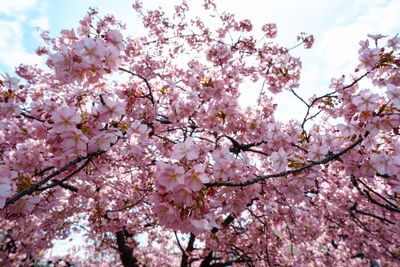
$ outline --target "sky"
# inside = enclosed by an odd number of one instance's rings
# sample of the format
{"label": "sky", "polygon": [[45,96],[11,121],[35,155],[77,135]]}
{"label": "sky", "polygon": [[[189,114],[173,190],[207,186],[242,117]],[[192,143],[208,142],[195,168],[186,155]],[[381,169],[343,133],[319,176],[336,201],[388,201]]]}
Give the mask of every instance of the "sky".
{"label": "sky", "polygon": [[[235,13],[237,18],[243,19],[248,18],[253,22],[255,28],[260,28],[263,24],[272,22],[277,24],[278,28],[277,42],[286,47],[291,47],[297,44],[296,37],[300,32],[306,32],[314,35],[315,41],[313,48],[305,51],[301,46],[291,51],[293,55],[301,58],[303,67],[298,94],[307,99],[314,94],[322,94],[327,93],[331,78],[352,73],[358,64],[358,57],[359,41],[367,39],[367,34],[380,33],[391,37],[400,31],[400,0],[394,0],[244,0],[216,0],[218,10]],[[69,29],[78,27],[78,22],[86,13],[89,7],[98,7],[101,14],[114,14],[116,18],[127,23],[128,28],[127,33],[135,37],[143,33],[141,24],[131,6],[134,1],[128,0],[70,0],[66,1],[46,0],[0,0],[0,72],[12,75],[13,69],[21,63],[28,64],[43,64],[44,59],[36,56],[33,49],[43,44],[36,28],[49,30],[52,37],[59,36],[60,29]],[[276,102],[280,103],[276,117],[285,120],[293,118],[301,119],[305,110],[301,103],[289,93],[283,93],[277,97]],[[143,0],[145,9],[149,9],[160,6],[170,10],[178,0]],[[244,102],[248,105],[254,101],[260,90],[260,85],[245,84],[246,88],[242,88],[247,97]],[[188,0],[190,4],[201,0]]]}

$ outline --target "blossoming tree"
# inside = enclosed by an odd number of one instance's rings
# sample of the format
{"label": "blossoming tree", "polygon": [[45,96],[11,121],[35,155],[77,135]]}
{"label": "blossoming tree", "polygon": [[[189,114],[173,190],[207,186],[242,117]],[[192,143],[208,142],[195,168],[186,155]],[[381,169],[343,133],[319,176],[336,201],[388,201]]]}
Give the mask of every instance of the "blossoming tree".
{"label": "blossoming tree", "polygon": [[[305,100],[298,89],[302,62],[290,54],[291,50],[274,43],[277,32],[276,24],[263,25],[263,39],[253,37],[251,20],[237,21],[231,13],[216,14],[220,22],[218,30],[211,29],[202,18],[189,18],[185,0],[175,10],[173,17],[168,17],[160,10],[144,12],[139,2],[133,5],[148,31],[146,37],[134,38],[121,35],[124,25],[110,15],[102,18],[92,9],[75,30],[63,30],[58,38],[43,37],[47,45],[37,49],[37,54],[46,57],[48,70],[22,64],[16,71],[19,78],[3,74],[0,85],[0,260],[2,265],[27,265],[41,258],[54,239],[66,238],[79,227],[84,229],[88,254],[80,258],[68,254],[64,260],[81,262],[86,265],[163,266],[351,266],[366,264],[400,265],[400,147],[399,136],[400,114],[400,36],[371,35],[360,43],[359,63],[355,72],[332,80],[325,94]],[[307,108],[303,120],[284,123],[274,116],[273,96],[284,90],[292,92]],[[263,81],[263,89],[253,107],[243,108],[237,103],[244,81]],[[313,35],[301,34],[298,38],[307,49],[312,47]],[[213,1],[206,0],[203,8],[215,16]],[[358,87],[361,80],[370,80],[370,89]]]}

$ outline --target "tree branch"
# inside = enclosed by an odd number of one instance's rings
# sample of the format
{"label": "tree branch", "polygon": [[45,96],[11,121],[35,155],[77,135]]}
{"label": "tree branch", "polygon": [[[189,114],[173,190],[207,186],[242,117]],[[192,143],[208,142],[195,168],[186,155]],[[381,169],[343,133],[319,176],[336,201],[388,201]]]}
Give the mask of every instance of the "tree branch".
{"label": "tree branch", "polygon": [[178,245],[180,248],[182,252],[181,265],[179,266],[183,267],[187,267],[190,266],[188,259],[189,259],[188,253],[192,252],[194,250],[194,246],[195,236],[193,233],[190,233],[190,236],[186,250],[183,250],[183,249],[176,234],[176,232],[174,232],[177,240],[178,241]]}
{"label": "tree branch", "polygon": [[373,203],[390,211],[392,211],[400,213],[400,209],[389,205],[384,204],[379,202],[373,198],[371,196],[368,191],[364,190],[361,189],[358,184],[357,180],[354,175],[351,175],[351,181],[352,183],[359,192],[365,197]]}
{"label": "tree branch", "polygon": [[133,249],[126,245],[126,241],[125,234],[123,230],[119,230],[116,234],[117,239],[118,251],[119,252],[121,261],[124,267],[139,267],[138,262],[138,260],[132,255]]}
{"label": "tree branch", "polygon": [[[80,168],[76,169],[80,171],[80,170],[87,166],[92,158],[96,156],[100,155],[106,152],[107,151],[100,150],[95,151],[97,152],[90,153],[85,157],[80,156],[77,158],[71,161],[63,167],[57,170],[43,179],[36,183],[30,187],[21,191],[19,191],[17,195],[6,201],[5,205],[3,209],[9,205],[14,203],[21,198],[26,195],[30,195],[31,194],[35,191],[39,190],[40,185],[41,186],[53,178],[69,169],[72,166],[86,159],[87,159],[83,165]],[[78,172],[78,171],[75,170],[75,171],[63,179],[55,183],[60,184],[72,177],[72,176]],[[52,169],[50,167],[42,171],[42,172],[46,170]]]}
{"label": "tree branch", "polygon": [[[362,142],[364,138],[361,135],[358,140],[338,153],[329,153],[326,157],[319,161],[314,161],[299,168],[278,173],[271,174],[262,176],[257,176],[256,178],[243,182],[214,182],[203,184],[207,187],[222,186],[238,187],[245,186],[257,183],[264,180],[272,178],[283,177],[293,173],[296,173],[317,165],[324,164],[328,163],[336,159],[339,159],[342,155],[346,153],[358,145]],[[365,135],[365,138],[368,134],[368,131]]]}
{"label": "tree branch", "polygon": [[123,71],[137,77],[141,78],[145,83],[149,91],[148,95],[149,97],[149,99],[154,106],[155,102],[154,104],[154,98],[152,92],[152,88],[148,80],[143,76],[121,67],[119,67],[119,70]]}

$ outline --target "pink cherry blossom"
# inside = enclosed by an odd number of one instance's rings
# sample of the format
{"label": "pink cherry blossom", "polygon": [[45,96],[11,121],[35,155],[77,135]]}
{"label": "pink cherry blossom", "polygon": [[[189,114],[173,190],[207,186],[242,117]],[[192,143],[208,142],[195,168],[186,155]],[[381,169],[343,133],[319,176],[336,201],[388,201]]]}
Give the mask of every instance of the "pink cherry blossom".
{"label": "pink cherry blossom", "polygon": [[217,180],[222,179],[223,181],[227,181],[231,176],[231,173],[229,169],[229,162],[225,160],[224,161],[220,161],[216,162],[213,166],[213,174],[214,176]]}
{"label": "pink cherry blossom", "polygon": [[54,123],[54,128],[53,128],[55,132],[62,133],[68,131],[73,131],[76,129],[76,125],[81,121],[80,115],[74,110],[68,107],[63,107],[55,111],[52,115],[52,119]]}
{"label": "pink cherry blossom", "polygon": [[82,156],[86,156],[87,150],[87,144],[89,141],[88,137],[84,135],[81,131],[77,130],[75,131],[69,131],[62,133],[61,137],[63,138],[63,147],[66,154],[76,153]]}
{"label": "pink cherry blossom", "polygon": [[1,74],[2,78],[2,85],[3,83],[5,87],[10,90],[17,90],[19,85],[20,79],[16,78],[17,77],[12,77],[7,73],[5,74]]}
{"label": "pink cherry blossom", "polygon": [[214,161],[218,162],[223,161],[230,162],[234,160],[234,156],[230,152],[228,147],[223,147],[223,148],[213,151],[212,156]]}
{"label": "pink cherry blossom", "polygon": [[270,157],[271,161],[272,161],[273,167],[276,171],[281,172],[285,171],[286,170],[287,162],[287,157],[286,152],[282,149],[284,148],[280,148],[278,152],[273,152]]}
{"label": "pink cherry blossom", "polygon": [[189,188],[182,184],[180,184],[174,188],[174,201],[177,203],[179,203],[189,206],[193,204],[192,192]]}
{"label": "pink cherry blossom", "polygon": [[0,165],[0,209],[4,207],[5,201],[6,199],[16,192],[16,188],[15,183],[13,180],[17,177],[17,173],[14,171],[9,171],[6,165]]}
{"label": "pink cherry blossom", "polygon": [[158,178],[157,181],[168,190],[172,190],[175,187],[180,184],[184,184],[184,171],[182,167],[175,164],[169,164],[161,162],[157,162],[157,174]]}
{"label": "pink cherry blossom", "polygon": [[379,104],[378,102],[379,98],[380,97],[376,94],[373,94],[369,89],[365,89],[361,91],[359,95],[354,98],[354,102],[357,106],[360,111],[374,111],[378,108]]}
{"label": "pink cherry blossom", "polygon": [[199,220],[191,220],[191,224],[192,224],[196,231],[197,232],[203,232],[211,230],[212,227],[206,219],[203,219]]}
{"label": "pink cherry blossom", "polygon": [[189,137],[183,143],[179,143],[174,146],[174,150],[172,156],[171,154],[171,158],[179,160],[185,158],[188,160],[194,160],[198,158],[199,156],[199,147],[194,144],[193,138]]}
{"label": "pink cherry blossom", "polygon": [[262,31],[265,32],[266,37],[269,38],[275,38],[277,35],[277,27],[275,23],[269,23],[262,26]]}
{"label": "pink cherry blossom", "polygon": [[386,93],[388,98],[393,105],[398,108],[400,108],[400,88],[397,87],[392,84],[388,84]]}
{"label": "pink cherry blossom", "polygon": [[111,42],[112,44],[118,48],[118,50],[122,50],[124,49],[123,38],[122,34],[119,31],[115,30],[111,30],[113,31],[109,31],[106,35],[106,40]]}
{"label": "pink cherry blossom", "polygon": [[361,63],[358,68],[362,68],[369,69],[375,66],[378,62],[380,58],[379,53],[380,55],[380,50],[377,48],[373,49],[365,48],[367,49],[363,49],[361,54],[360,55],[359,59]]}
{"label": "pink cherry blossom", "polygon": [[309,154],[308,154],[310,159],[314,161],[318,161],[321,160],[327,155],[328,151],[328,147],[327,147],[324,145],[320,146],[316,144],[312,144],[309,150]]}
{"label": "pink cherry blossom", "polygon": [[373,154],[370,159],[374,164],[378,173],[383,174],[390,174],[389,171],[391,167],[391,161],[389,156],[385,151],[381,151],[381,153],[379,154]]}
{"label": "pink cherry blossom", "polygon": [[125,108],[125,104],[118,101],[112,100],[111,98],[105,97],[104,100],[104,104],[100,105],[98,109],[100,116],[103,121],[114,120],[118,121],[123,113]]}
{"label": "pink cherry blossom", "polygon": [[19,115],[21,111],[21,107],[16,103],[14,101],[10,101],[6,103],[2,102],[0,102],[0,116],[2,116],[8,118],[12,116],[13,115]]}
{"label": "pink cherry blossom", "polygon": [[343,76],[338,79],[334,78],[331,79],[331,85],[328,87],[330,88],[338,90],[344,87],[343,82],[344,84],[344,79],[345,77]]}
{"label": "pink cherry blossom", "polygon": [[197,191],[201,189],[204,183],[211,181],[205,173],[205,166],[200,164],[197,164],[189,171],[185,174],[185,183],[188,187],[194,191]]}
{"label": "pink cherry blossom", "polygon": [[103,132],[90,139],[89,144],[88,142],[89,152],[94,152],[98,149],[105,151],[109,150],[112,143],[115,143],[117,140],[117,136],[115,133],[109,132]]}
{"label": "pink cherry blossom", "polygon": [[[309,97],[300,84],[301,64],[308,59],[295,57],[298,47],[288,48],[277,42],[277,27],[273,22],[263,26],[261,35],[254,31],[252,21],[218,9],[213,0],[205,0],[201,18],[194,16],[192,6],[184,0],[169,13],[160,9],[150,10],[137,0],[133,6],[146,28],[144,37],[129,33],[124,24],[111,14],[104,16],[93,7],[74,29],[62,30],[60,34],[43,31],[41,35],[45,44],[36,52],[47,61],[47,67],[22,65],[17,68],[17,79],[7,74],[0,78],[0,266],[30,266],[41,264],[38,260],[61,262],[57,256],[48,256],[55,240],[72,238],[78,230],[87,242],[63,258],[63,262],[81,266],[117,266],[122,265],[179,266],[340,266],[399,265],[400,124],[400,62],[398,34],[385,42],[382,35],[369,35],[368,40],[360,42],[359,61],[347,72],[328,80]],[[301,118],[287,121],[275,113],[283,104],[278,93],[288,89],[305,109],[298,109]],[[256,102],[244,108],[239,100],[248,90],[258,91]],[[312,48],[314,35],[301,33],[297,40],[307,48]]]}
{"label": "pink cherry blossom", "polygon": [[387,37],[386,35],[378,34],[368,34],[367,36],[375,41],[376,41],[383,38]]}
{"label": "pink cherry blossom", "polygon": [[400,38],[397,33],[393,38],[389,39],[387,43],[388,45],[388,47],[392,48],[394,50],[398,50],[400,47]]}

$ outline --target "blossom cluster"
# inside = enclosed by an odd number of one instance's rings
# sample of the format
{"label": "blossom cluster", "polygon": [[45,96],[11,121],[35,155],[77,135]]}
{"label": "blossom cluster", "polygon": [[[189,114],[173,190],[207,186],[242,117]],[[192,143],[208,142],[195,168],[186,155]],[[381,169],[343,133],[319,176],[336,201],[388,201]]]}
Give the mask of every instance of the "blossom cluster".
{"label": "blossom cluster", "polygon": [[[259,40],[252,35],[253,23],[246,19],[237,21],[234,15],[226,12],[213,15],[220,24],[215,32],[202,18],[188,19],[189,6],[184,0],[171,19],[161,10],[144,12],[142,3],[137,2],[132,6],[139,12],[148,33],[145,37],[123,37],[120,30],[124,27],[111,15],[99,19],[97,10],[92,8],[76,30],[63,30],[60,37],[52,39],[44,32],[45,47],[38,48],[37,53],[48,58],[49,72],[35,66],[21,65],[17,71],[18,78],[3,74],[0,79],[0,218],[0,265],[30,265],[51,246],[54,239],[65,238],[82,228],[91,242],[86,249],[107,255],[106,260],[128,259],[136,263],[158,266],[180,262],[182,266],[196,265],[303,266],[356,266],[371,265],[372,259],[395,266],[399,263],[400,179],[400,40],[398,36],[369,35],[367,40],[360,42],[359,63],[354,73],[333,78],[325,94],[305,99],[299,89],[301,60],[291,55],[292,51],[273,42],[278,28],[272,23],[263,25],[264,36]],[[307,108],[302,121],[281,122],[275,115],[275,95],[284,90],[291,92]],[[243,108],[239,103],[240,95],[251,89],[248,82],[262,80],[262,89],[254,106]],[[312,35],[303,33],[298,36],[299,44],[311,49],[314,40]],[[215,6],[212,0],[206,0],[204,6],[210,13]],[[360,85],[363,80],[370,81],[368,89]],[[96,264],[96,259],[89,259],[90,264]]]}

